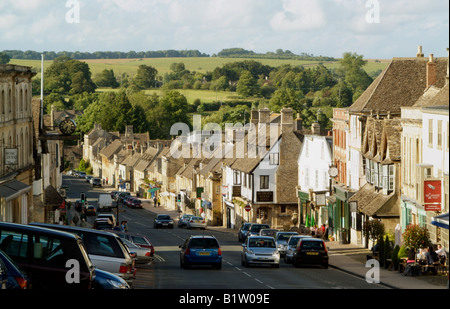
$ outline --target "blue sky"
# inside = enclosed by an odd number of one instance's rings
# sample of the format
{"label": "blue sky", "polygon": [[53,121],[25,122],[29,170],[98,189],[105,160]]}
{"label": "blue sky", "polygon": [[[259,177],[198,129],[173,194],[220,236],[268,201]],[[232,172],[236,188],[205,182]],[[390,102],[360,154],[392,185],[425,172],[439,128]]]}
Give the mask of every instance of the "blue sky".
{"label": "blue sky", "polygon": [[[178,50],[196,49],[209,54],[217,53],[225,48],[239,47],[263,53],[280,49],[289,50],[297,54],[304,52],[309,54],[339,57],[346,51],[355,52],[368,58],[389,59],[393,57],[404,57],[415,56],[418,45],[422,45],[425,55],[432,53],[438,57],[447,57],[446,49],[449,45],[449,0],[424,1],[420,0],[0,0],[0,50],[14,49],[42,51],[141,51],[174,49]],[[78,14],[79,22],[75,22]]]}

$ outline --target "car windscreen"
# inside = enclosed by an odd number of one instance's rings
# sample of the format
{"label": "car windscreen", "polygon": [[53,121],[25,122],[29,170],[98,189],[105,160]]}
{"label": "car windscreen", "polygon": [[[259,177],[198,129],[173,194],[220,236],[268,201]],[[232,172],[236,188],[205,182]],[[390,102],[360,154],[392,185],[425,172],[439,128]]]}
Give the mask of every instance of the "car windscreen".
{"label": "car windscreen", "polygon": [[268,226],[260,225],[252,225],[250,231],[253,232],[258,232],[263,228],[268,228]]}
{"label": "car windscreen", "polygon": [[190,240],[189,247],[192,249],[218,249],[219,247],[219,245],[216,239],[210,238],[194,238]]}
{"label": "car windscreen", "polygon": [[158,215],[157,220],[170,220],[171,219],[170,216],[159,216]]}
{"label": "car windscreen", "polygon": [[291,237],[288,244],[291,246],[293,246],[297,245],[300,239],[301,238],[295,237]]}
{"label": "car windscreen", "polygon": [[249,240],[249,247],[258,247],[271,248],[275,248],[275,243],[273,239],[265,238],[253,238]]}
{"label": "car windscreen", "polygon": [[140,236],[131,236],[132,239],[135,244],[142,245],[149,245],[149,243],[144,237]]}

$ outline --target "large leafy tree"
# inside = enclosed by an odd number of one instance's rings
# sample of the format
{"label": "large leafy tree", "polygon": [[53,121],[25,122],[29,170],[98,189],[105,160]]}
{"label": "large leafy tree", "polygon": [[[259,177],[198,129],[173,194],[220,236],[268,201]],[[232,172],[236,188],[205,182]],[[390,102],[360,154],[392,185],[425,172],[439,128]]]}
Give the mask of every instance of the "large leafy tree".
{"label": "large leafy tree", "polygon": [[187,114],[189,109],[187,98],[177,91],[170,91],[160,98],[159,102],[156,107],[147,112],[147,118],[150,128],[150,135],[152,138],[171,139],[170,132],[171,127],[176,123],[183,123],[190,126],[190,120]]}
{"label": "large leafy tree", "polygon": [[90,69],[87,63],[72,59],[65,56],[61,56],[54,60],[51,66],[44,72],[44,89],[46,93],[55,93],[67,95],[68,94],[76,94],[86,92],[91,93],[95,91],[96,87],[95,83],[92,81]]}
{"label": "large leafy tree", "polygon": [[158,71],[153,67],[146,65],[139,65],[138,69],[136,74],[132,80],[132,84],[139,89],[148,89],[154,86],[155,85],[155,81]]}

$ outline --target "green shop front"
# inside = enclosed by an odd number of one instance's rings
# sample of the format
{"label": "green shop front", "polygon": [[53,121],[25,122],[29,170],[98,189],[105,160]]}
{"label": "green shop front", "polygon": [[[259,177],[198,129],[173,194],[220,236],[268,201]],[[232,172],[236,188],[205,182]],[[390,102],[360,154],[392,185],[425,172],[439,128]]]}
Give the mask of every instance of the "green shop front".
{"label": "green shop front", "polygon": [[349,204],[349,200],[351,196],[355,193],[351,190],[344,187],[338,185],[334,185],[333,189],[334,197],[333,202],[335,203],[330,203],[331,211],[331,216],[329,217],[333,219],[332,225],[333,231],[337,241],[344,244],[350,244],[350,226],[351,216]]}

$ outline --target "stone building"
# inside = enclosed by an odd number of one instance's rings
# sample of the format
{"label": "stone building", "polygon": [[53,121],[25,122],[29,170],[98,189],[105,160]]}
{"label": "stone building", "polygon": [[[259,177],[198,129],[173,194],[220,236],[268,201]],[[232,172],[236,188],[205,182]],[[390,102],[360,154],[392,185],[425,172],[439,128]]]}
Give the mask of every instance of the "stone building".
{"label": "stone building", "polygon": [[31,99],[32,95],[31,80],[35,75],[29,67],[10,64],[0,65],[0,221],[4,221],[27,224],[32,217],[33,193],[34,168],[33,153],[33,120]]}

